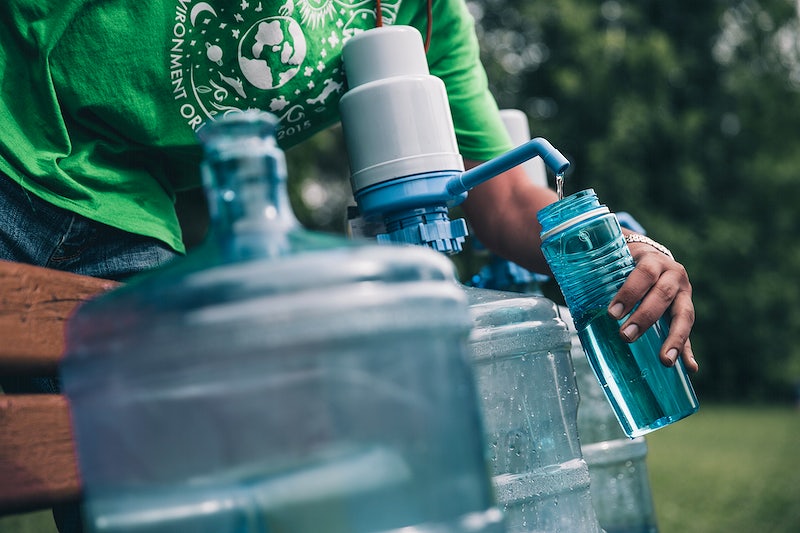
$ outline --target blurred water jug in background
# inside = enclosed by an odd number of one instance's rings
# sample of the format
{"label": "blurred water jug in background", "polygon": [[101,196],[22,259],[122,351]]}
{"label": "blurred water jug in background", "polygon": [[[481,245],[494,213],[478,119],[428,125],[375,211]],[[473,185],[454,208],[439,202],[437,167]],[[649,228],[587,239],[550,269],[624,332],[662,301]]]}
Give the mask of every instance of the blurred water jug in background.
{"label": "blurred water jug in background", "polygon": [[656,533],[658,529],[646,461],[647,447],[645,437],[629,438],[623,431],[610,405],[587,360],[567,307],[559,307],[560,315],[569,327],[572,345],[571,352],[580,394],[577,422],[583,456],[589,467],[592,499],[601,525],[606,533]]}
{"label": "blurred water jug in background", "polygon": [[364,245],[303,230],[292,215],[285,188],[285,162],[274,141],[274,120],[263,114],[245,112],[206,126],[202,136],[206,155],[204,170],[213,228],[206,242],[188,255],[84,306],[69,325],[68,352],[62,368],[63,386],[72,408],[81,475],[85,486],[85,515],[88,531],[152,533],[300,532],[365,533],[397,530],[498,533],[504,531],[501,512],[494,505],[482,439],[482,425],[466,346],[471,324],[465,295],[455,281],[452,263],[439,254],[422,248]]}
{"label": "blurred water jug in background", "polygon": [[467,288],[474,325],[471,340],[472,357],[485,421],[487,442],[498,500],[505,512],[508,530],[512,532],[588,533],[601,531],[591,500],[589,470],[581,454],[577,425],[578,394],[570,354],[570,337],[564,324],[559,318],[555,304],[547,298],[486,289]]}
{"label": "blurred water jug in background", "polygon": [[663,318],[632,343],[627,343],[620,337],[619,328],[622,322],[614,319],[607,313],[607,307],[634,267],[634,261],[624,240],[618,220],[605,206],[600,204],[593,190],[589,189],[574,194],[543,208],[537,216],[542,226],[542,250],[564,297],[573,319],[586,355],[611,404],[624,431],[630,437],[640,436],[697,412],[698,402],[681,359],[672,367],[666,367],[659,360],[659,351],[666,337],[668,326]]}

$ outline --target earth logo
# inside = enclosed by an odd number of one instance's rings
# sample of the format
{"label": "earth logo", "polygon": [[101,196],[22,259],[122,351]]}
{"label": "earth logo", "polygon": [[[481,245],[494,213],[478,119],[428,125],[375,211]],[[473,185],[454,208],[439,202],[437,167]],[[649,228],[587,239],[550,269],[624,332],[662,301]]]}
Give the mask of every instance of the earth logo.
{"label": "earth logo", "polygon": [[256,22],[244,33],[239,43],[238,56],[239,67],[246,80],[259,89],[275,89],[281,87],[296,75],[306,55],[306,41],[299,24],[293,19],[286,17],[271,17]]}
{"label": "earth logo", "polygon": [[[278,141],[291,145],[338,121],[338,99],[345,90],[344,72],[341,66],[341,48],[349,38],[376,25],[375,4],[370,0],[232,0],[173,0],[175,6],[174,21],[168,43],[169,83],[177,111],[188,126],[197,132],[206,122],[234,112],[254,108],[266,110],[278,116],[279,124],[276,134]],[[393,24],[400,0],[384,0],[381,10],[385,24]]]}

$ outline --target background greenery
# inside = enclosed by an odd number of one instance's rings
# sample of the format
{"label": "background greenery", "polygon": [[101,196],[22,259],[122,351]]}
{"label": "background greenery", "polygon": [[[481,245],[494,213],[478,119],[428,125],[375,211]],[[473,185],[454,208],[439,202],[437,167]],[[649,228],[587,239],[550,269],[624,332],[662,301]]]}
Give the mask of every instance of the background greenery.
{"label": "background greenery", "polygon": [[545,136],[574,163],[568,179],[568,192],[592,186],[612,209],[631,211],[655,239],[666,242],[689,271],[694,286],[697,321],[693,342],[703,368],[694,381],[704,397],[732,400],[787,399],[800,379],[800,244],[797,208],[800,203],[800,44],[797,0],[691,1],[624,1],[556,0],[541,2],[514,0],[482,0],[475,3],[483,32],[486,62],[499,105],[527,111],[535,134]]}
{"label": "background greenery", "polygon": [[[565,187],[567,194],[591,186],[614,211],[630,211],[656,240],[666,243],[688,270],[694,287],[697,321],[692,341],[702,369],[693,380],[703,400],[788,402],[800,393],[800,243],[797,210],[800,203],[800,31],[797,0],[694,1],[472,0],[469,5],[478,23],[484,58],[494,93],[501,107],[522,109],[528,114],[534,136],[545,136],[573,162]],[[313,227],[341,231],[343,204],[350,201],[344,148],[336,128],[289,152],[294,200],[303,221]],[[456,260],[466,278],[480,266],[481,258],[467,254]],[[546,294],[559,298],[553,288]]]}
{"label": "background greenery", "polygon": [[648,435],[648,466],[660,533],[787,533],[798,530],[800,523],[800,456],[797,452],[797,445],[800,441],[800,412],[789,408],[738,407],[704,404],[697,413],[673,425]]}

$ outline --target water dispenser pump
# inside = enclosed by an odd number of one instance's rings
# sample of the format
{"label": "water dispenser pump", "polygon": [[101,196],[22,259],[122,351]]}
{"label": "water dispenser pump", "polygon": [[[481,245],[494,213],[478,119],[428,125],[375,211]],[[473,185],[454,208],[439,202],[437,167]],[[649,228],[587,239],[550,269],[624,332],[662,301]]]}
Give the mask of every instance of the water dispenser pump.
{"label": "water dispenser pump", "polygon": [[415,28],[404,26],[385,26],[364,32],[350,39],[343,48],[343,58],[349,88],[340,101],[343,133],[350,161],[352,188],[361,214],[365,219],[382,222],[387,232],[377,236],[379,242],[398,242],[424,245],[448,254],[459,253],[468,231],[464,219],[450,220],[447,209],[462,203],[470,189],[538,155],[553,172],[562,175],[569,165],[568,160],[545,139],[535,138],[500,156],[467,171],[459,154],[448,101],[443,81],[429,74],[421,35]]}

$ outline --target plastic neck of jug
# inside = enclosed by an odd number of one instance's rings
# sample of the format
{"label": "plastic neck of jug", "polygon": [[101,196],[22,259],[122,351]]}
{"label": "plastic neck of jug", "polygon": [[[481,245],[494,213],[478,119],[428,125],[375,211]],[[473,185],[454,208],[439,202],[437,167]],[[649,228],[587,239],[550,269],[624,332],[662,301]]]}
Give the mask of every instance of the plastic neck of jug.
{"label": "plastic neck of jug", "polygon": [[288,234],[301,228],[293,212],[287,192],[287,172],[284,152],[277,146],[275,137],[276,117],[262,112],[250,111],[229,116],[222,120],[209,124],[198,133],[205,152],[202,172],[211,221],[209,237],[221,244],[223,251],[234,259],[257,256],[270,256],[281,255],[289,250]]}

